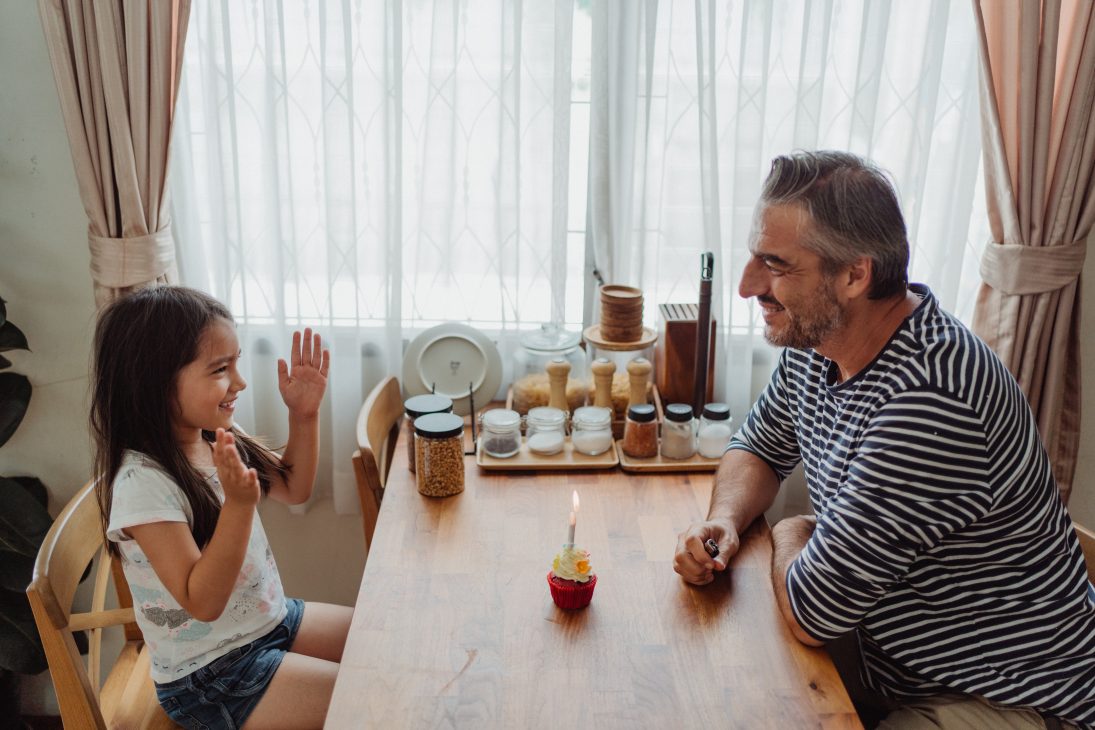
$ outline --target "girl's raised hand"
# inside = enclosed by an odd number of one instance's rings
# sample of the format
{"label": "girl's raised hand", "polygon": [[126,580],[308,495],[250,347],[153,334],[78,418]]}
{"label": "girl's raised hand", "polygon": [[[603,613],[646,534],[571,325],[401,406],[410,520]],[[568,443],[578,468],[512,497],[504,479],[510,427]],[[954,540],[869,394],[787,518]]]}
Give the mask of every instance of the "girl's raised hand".
{"label": "girl's raised hand", "polygon": [[291,416],[302,417],[313,417],[318,414],[320,404],[325,391],[330,360],[329,350],[323,349],[320,334],[313,334],[311,328],[306,328],[302,337],[298,330],[293,333],[289,364],[283,359],[278,359],[278,371],[279,389]]}
{"label": "girl's raised hand", "polygon": [[231,500],[237,502],[256,504],[259,500],[261,492],[256,470],[245,467],[236,448],[233,434],[218,427],[213,448],[213,461],[227,501]]}

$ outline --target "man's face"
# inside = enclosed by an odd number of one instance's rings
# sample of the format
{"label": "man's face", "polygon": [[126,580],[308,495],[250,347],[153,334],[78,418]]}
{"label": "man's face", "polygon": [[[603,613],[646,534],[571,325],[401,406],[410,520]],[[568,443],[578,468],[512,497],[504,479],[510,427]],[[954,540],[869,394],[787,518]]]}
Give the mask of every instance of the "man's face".
{"label": "man's face", "polygon": [[743,273],[738,293],[744,298],[755,297],[762,308],[765,322],[765,337],[773,345],[799,349],[816,348],[842,327],[846,319],[846,312],[835,292],[836,276],[823,273],[821,258],[800,244],[810,224],[808,214],[794,205],[773,205],[763,208],[757,218],[750,246],[752,256]]}

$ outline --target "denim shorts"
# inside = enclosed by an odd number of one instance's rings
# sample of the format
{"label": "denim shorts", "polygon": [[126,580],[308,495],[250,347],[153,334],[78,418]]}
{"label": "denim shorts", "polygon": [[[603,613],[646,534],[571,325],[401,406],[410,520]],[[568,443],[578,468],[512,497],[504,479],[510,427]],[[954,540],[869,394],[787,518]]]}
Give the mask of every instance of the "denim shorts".
{"label": "denim shorts", "polygon": [[300,599],[287,599],[287,615],[282,622],[264,636],[248,644],[238,647],[188,675],[168,683],[156,684],[157,697],[166,714],[177,723],[193,730],[234,730],[241,727],[263,696],[284,656],[290,649],[303,617],[304,605]]}

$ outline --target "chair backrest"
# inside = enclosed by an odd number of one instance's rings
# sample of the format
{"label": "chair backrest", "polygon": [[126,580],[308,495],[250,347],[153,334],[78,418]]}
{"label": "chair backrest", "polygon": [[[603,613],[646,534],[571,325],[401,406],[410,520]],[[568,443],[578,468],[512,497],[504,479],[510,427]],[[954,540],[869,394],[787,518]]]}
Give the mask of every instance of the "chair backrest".
{"label": "chair backrest", "polygon": [[1092,583],[1095,583],[1095,533],[1077,523],[1073,523],[1084,555],[1089,578]]}
{"label": "chair backrest", "polygon": [[367,549],[371,544],[384,488],[390,468],[401,418],[404,411],[398,379],[390,375],[375,386],[365,400],[359,412],[356,427],[356,439],[358,446],[352,457],[353,466],[361,505],[364,532]]}
{"label": "chair backrest", "polygon": [[[110,557],[103,543],[99,510],[93,481],[81,488],[53,523],[38,553],[31,582],[26,591],[45,652],[65,727],[94,728],[118,727],[177,728],[165,715],[157,702],[140,631],[135,622],[131,596],[118,562]],[[100,665],[103,627],[124,626],[126,643],[109,677],[100,687]],[[85,613],[72,613],[72,601],[81,578],[97,555],[99,559],[95,575],[91,610]],[[87,666],[83,661],[73,637],[75,631],[90,631]],[[120,608],[105,609],[106,591],[112,576]]]}

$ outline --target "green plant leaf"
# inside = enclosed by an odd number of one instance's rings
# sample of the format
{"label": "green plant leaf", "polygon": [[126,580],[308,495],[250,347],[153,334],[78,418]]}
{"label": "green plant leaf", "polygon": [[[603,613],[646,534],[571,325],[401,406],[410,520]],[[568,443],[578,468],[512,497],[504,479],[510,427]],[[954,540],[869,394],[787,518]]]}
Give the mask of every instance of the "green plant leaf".
{"label": "green plant leaf", "polygon": [[24,555],[4,550],[0,552],[0,589],[17,592],[23,592],[29,584],[33,574],[34,559]]}
{"label": "green plant leaf", "polygon": [[40,545],[52,522],[47,510],[20,483],[8,478],[0,477],[0,550],[16,553],[33,560],[36,556]]}
{"label": "green plant leaf", "polygon": [[29,603],[25,594],[21,592],[0,591],[0,668],[24,674],[37,674],[47,669],[47,664]]}
{"label": "green plant leaf", "polygon": [[9,321],[5,321],[0,327],[0,352],[12,350],[29,350],[29,346],[24,334],[19,328]]}
{"label": "green plant leaf", "polygon": [[26,376],[16,373],[0,373],[0,446],[7,442],[20,424],[26,412],[31,396],[32,388],[29,380]]}

